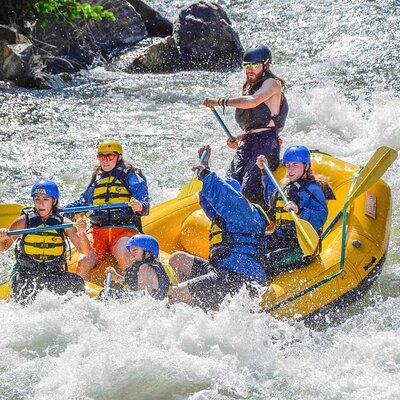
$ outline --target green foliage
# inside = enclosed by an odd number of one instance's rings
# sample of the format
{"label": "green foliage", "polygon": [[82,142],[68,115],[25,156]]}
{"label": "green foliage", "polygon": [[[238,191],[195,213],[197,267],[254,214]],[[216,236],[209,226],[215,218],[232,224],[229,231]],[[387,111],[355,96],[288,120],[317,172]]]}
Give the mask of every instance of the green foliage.
{"label": "green foliage", "polygon": [[90,4],[83,2],[85,0],[2,0],[2,9],[4,6],[6,13],[13,15],[20,21],[30,21],[37,20],[42,24],[46,24],[48,20],[53,19],[59,20],[74,21],[80,18],[82,19],[98,21],[104,18],[115,22],[115,16],[111,11],[105,10],[103,6],[98,5],[92,6]]}

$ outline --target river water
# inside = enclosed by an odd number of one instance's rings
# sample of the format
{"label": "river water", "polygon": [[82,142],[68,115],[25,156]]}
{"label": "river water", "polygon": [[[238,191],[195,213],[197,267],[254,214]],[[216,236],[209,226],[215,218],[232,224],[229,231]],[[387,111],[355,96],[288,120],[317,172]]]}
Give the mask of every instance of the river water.
{"label": "river water", "polygon": [[[381,277],[363,299],[345,311],[342,323],[317,331],[309,329],[301,322],[291,324],[248,312],[256,306],[242,294],[212,316],[179,304],[170,308],[145,296],[125,304],[111,302],[104,304],[87,298],[63,299],[48,293],[41,294],[35,303],[25,307],[12,303],[0,303],[0,399],[284,399],[289,400],[400,399],[400,215],[399,209],[400,167],[398,160],[385,175],[393,194],[393,213],[389,251]],[[131,75],[98,67],[79,76],[64,90],[39,91],[12,89],[0,91],[0,134],[2,153],[0,168],[0,202],[28,203],[31,183],[40,178],[56,179],[62,190],[62,204],[72,200],[85,188],[95,164],[95,146],[99,139],[112,137],[123,142],[126,158],[142,168],[148,179],[153,205],[175,195],[191,175],[190,166],[196,158],[196,148],[203,143],[213,144],[212,167],[222,175],[232,154],[225,144],[224,133],[201,103],[205,96],[236,96],[242,84],[243,72],[185,72],[172,75]],[[398,1],[292,0],[227,0],[218,2],[227,10],[245,48],[259,42],[270,44],[274,55],[274,71],[288,81],[287,95],[291,109],[283,136],[284,146],[301,143],[362,165],[380,144],[400,149],[400,14]],[[188,5],[189,1],[155,0],[147,1],[173,20],[181,6]],[[1,253],[0,276],[5,279],[12,265],[13,253]],[[226,115],[227,124],[234,129],[233,113],[229,109]]]}

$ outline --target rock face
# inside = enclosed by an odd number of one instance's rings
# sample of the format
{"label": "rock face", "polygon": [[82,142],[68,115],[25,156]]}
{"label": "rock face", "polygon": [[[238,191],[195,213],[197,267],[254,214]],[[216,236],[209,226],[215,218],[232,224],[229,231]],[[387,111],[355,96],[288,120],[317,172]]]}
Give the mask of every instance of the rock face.
{"label": "rock face", "polygon": [[44,27],[36,26],[32,36],[32,40],[47,65],[47,70],[52,73],[69,72],[75,72],[92,63],[94,59],[100,55],[104,57],[109,58],[121,51],[132,46],[147,36],[147,31],[141,17],[126,0],[87,0],[93,5],[101,5],[106,9],[112,11],[116,17],[116,21],[103,20],[99,21],[79,21],[72,23],[57,21],[50,22]]}
{"label": "rock face", "polygon": [[237,34],[232,28],[229,18],[222,8],[218,4],[200,1],[182,10],[174,25],[173,36],[152,44],[139,52],[133,52],[129,54],[128,66],[123,69],[127,72],[164,73],[191,69],[212,70],[231,69],[240,66],[243,53],[243,49]]}
{"label": "rock face", "polygon": [[146,27],[149,37],[164,37],[171,36],[173,32],[173,24],[169,20],[164,17],[158,12],[140,0],[127,0],[134,8],[138,12],[142,19]]}
{"label": "rock face", "polygon": [[26,37],[22,35],[14,28],[0,25],[0,80],[5,80],[10,81],[20,86],[31,87],[47,87],[46,75],[43,71],[45,67],[40,58],[35,54],[33,45]]}
{"label": "rock face", "polygon": [[178,70],[179,66],[179,53],[175,42],[171,35],[150,45],[145,51],[133,58],[129,65],[125,70],[127,72],[164,73],[172,72]]}
{"label": "rock face", "polygon": [[223,9],[217,4],[204,1],[200,1],[191,5],[180,12],[178,19],[174,24],[173,35],[180,52],[181,65],[183,69],[197,69],[214,70],[224,68],[229,69],[239,67],[243,53],[243,49],[238,36],[232,27],[229,18]]}

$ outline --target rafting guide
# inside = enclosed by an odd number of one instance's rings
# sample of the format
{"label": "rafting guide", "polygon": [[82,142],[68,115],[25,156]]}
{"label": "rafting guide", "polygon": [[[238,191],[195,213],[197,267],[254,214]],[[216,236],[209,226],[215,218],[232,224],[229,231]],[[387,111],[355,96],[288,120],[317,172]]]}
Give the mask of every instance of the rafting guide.
{"label": "rafting guide", "polygon": [[260,171],[256,165],[257,156],[263,153],[267,158],[272,172],[279,166],[280,141],[278,136],[284,127],[288,111],[288,104],[284,93],[285,81],[271,72],[272,54],[269,48],[264,45],[256,45],[245,51],[242,64],[246,74],[246,80],[242,90],[242,96],[233,98],[221,97],[217,99],[206,98],[203,104],[211,108],[219,106],[223,108],[230,107],[235,107],[235,119],[242,131],[238,136],[228,139],[228,146],[237,149],[226,175],[238,180],[242,187],[243,194],[250,200],[259,204],[263,204],[263,191],[260,176]]}

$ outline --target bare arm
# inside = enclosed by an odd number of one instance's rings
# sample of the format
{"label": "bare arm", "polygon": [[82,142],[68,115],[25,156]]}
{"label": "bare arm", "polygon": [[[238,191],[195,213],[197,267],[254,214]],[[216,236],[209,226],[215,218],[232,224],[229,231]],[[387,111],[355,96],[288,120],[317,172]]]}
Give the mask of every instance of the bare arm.
{"label": "bare arm", "polygon": [[0,251],[5,251],[9,249],[12,245],[15,240],[21,236],[9,236],[7,235],[7,231],[23,229],[27,228],[26,227],[26,221],[25,216],[21,216],[15,220],[11,225],[9,229],[1,229],[0,232]]}
{"label": "bare arm", "polygon": [[[248,109],[253,108],[264,102],[265,102],[273,96],[281,93],[281,84],[276,80],[271,78],[264,81],[260,89],[256,91],[253,95],[242,96],[228,99],[228,104],[225,103],[226,106],[238,108],[243,109]],[[208,107],[215,107],[222,104],[218,104],[218,99],[212,99],[206,98],[202,104]]]}
{"label": "bare arm", "polygon": [[[71,241],[79,252],[80,253],[86,255],[90,252],[92,248],[88,239],[85,232],[86,226],[86,220],[80,219],[77,224],[77,228],[73,227],[65,229],[65,232],[67,236]],[[64,218],[64,223],[71,223],[70,219]]]}

